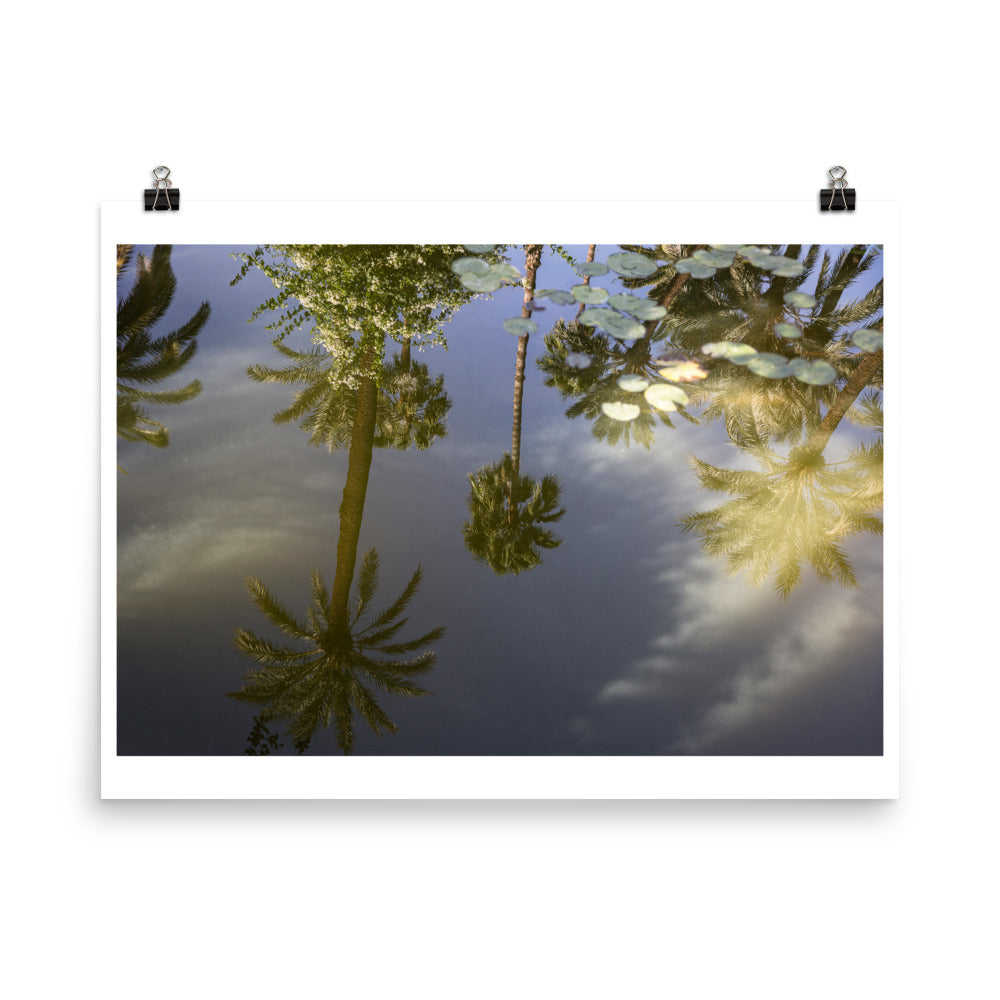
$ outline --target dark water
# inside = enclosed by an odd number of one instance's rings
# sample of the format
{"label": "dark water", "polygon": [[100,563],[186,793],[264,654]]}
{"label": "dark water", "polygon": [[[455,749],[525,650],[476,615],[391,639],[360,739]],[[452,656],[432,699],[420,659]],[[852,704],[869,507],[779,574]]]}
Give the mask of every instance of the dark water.
{"label": "dark water", "polygon": [[[445,625],[433,668],[416,679],[432,696],[407,698],[376,690],[376,698],[399,732],[379,737],[354,713],[356,754],[879,754],[882,750],[882,546],[878,535],[860,531],[840,543],[856,577],[856,586],[821,580],[808,564],[786,598],[775,590],[773,571],[759,586],[726,572],[725,559],[707,554],[699,537],[677,526],[683,516],[716,507],[729,497],[702,487],[689,456],[726,470],[759,468],[746,448],[736,447],[720,420],[656,424],[650,448],[597,439],[594,420],[564,415],[575,400],[562,395],[536,363],[547,352],[544,338],[559,318],[573,320],[579,306],[548,304],[527,344],[520,444],[520,474],[558,477],[563,517],[547,526],[561,542],[524,573],[501,574],[472,556],[463,537],[470,475],[511,451],[517,337],[504,332],[503,320],[521,316],[522,287],[507,287],[464,304],[444,328],[447,344],[412,353],[451,397],[446,433],[426,449],[373,448],[354,580],[365,552],[375,546],[380,564],[375,610],[391,604],[420,565],[424,574],[397,642]],[[304,615],[310,601],[310,570],[333,582],[349,448],[313,447],[296,422],[278,426],[271,417],[291,404],[297,387],[250,381],[247,365],[284,366],[263,318],[247,323],[255,308],[276,293],[272,282],[256,268],[231,287],[240,265],[231,246],[176,246],[169,259],[177,287],[168,311],[151,329],[153,337],[179,328],[206,300],[212,309],[190,361],[155,389],[201,382],[201,392],[185,402],[147,407],[170,430],[167,448],[119,439],[118,524],[118,754],[242,754],[258,708],[225,697],[242,686],[251,664],[233,643],[238,627],[280,642],[281,638],[246,594],[245,579],[257,576],[293,615]],[[874,433],[843,419],[823,449],[826,464],[842,462]],[[568,289],[581,281],[566,261],[546,247],[537,276],[537,288]],[[852,284],[841,301],[860,300],[882,278],[880,261]],[[309,753],[339,753],[334,725],[315,734]],[[298,329],[284,343],[307,352],[311,336]],[[282,721],[268,723],[288,754],[293,748]],[[591,278],[592,285],[621,291],[615,273]],[[686,344],[686,352],[713,372],[727,360],[711,361]],[[693,278],[670,305],[670,317],[694,291]],[[524,247],[509,247],[506,259],[524,271]],[[134,259],[118,284],[121,297],[133,286]],[[670,348],[661,325],[651,356]],[[783,457],[802,439],[771,444]],[[586,259],[587,247],[565,248],[577,262]],[[597,247],[599,262],[621,248]],[[818,264],[801,287],[815,287]],[[390,338],[385,360],[401,350]]]}

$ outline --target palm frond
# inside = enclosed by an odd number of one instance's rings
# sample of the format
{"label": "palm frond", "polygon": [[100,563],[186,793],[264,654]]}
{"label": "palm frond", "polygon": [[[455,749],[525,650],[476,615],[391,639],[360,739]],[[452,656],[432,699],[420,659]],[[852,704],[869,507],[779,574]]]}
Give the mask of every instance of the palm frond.
{"label": "palm frond", "polygon": [[406,609],[420,585],[422,578],[422,568],[418,566],[411,579],[395,602],[386,609],[366,628],[362,634],[366,634],[380,629],[396,619]]}
{"label": "palm frond", "polygon": [[306,627],[302,624],[282,605],[261,580],[255,577],[249,577],[246,582],[246,588],[251,598],[260,611],[276,626],[284,633],[295,638],[304,639],[310,638],[310,634]]}
{"label": "palm frond", "polygon": [[363,557],[356,588],[356,600],[352,623],[355,625],[371,604],[375,594],[377,586],[379,564],[376,550],[372,547]]}

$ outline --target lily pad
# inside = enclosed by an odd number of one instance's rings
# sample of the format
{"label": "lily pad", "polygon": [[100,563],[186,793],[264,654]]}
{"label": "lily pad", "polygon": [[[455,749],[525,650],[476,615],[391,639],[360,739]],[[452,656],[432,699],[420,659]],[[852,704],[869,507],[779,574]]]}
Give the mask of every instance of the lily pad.
{"label": "lily pad", "polygon": [[554,303],[558,305],[567,305],[572,304],[577,301],[570,292],[559,289],[545,289],[534,291],[535,298],[548,298]]}
{"label": "lily pad", "polygon": [[791,261],[790,263],[782,265],[772,270],[772,274],[777,277],[792,278],[798,277],[806,272],[805,265],[798,261]]}
{"label": "lily pad", "polygon": [[761,352],[747,360],[746,368],[763,377],[773,379],[789,377],[792,373],[788,360],[782,356],[765,352]]}
{"label": "lily pad", "polygon": [[772,251],[769,249],[754,245],[743,245],[738,248],[737,252],[742,256],[749,258],[771,255]]}
{"label": "lily pad", "polygon": [[715,250],[709,250],[699,249],[692,254],[692,259],[705,265],[717,268],[728,268],[734,263],[734,254]]}
{"label": "lily pad", "polygon": [[451,265],[451,269],[455,274],[460,275],[467,273],[471,273],[482,275],[486,274],[490,269],[489,263],[477,257],[462,257],[455,260]]}
{"label": "lily pad", "polygon": [[757,355],[756,350],[748,345],[739,345],[743,348],[747,349],[731,353],[728,357],[729,363],[741,366],[746,366],[751,359]]}
{"label": "lily pad", "polygon": [[687,394],[676,385],[658,383],[649,386],[644,393],[645,399],[654,407],[660,410],[669,411],[677,410],[678,405],[687,405],[689,398]]}
{"label": "lily pad", "polygon": [[611,296],[608,300],[608,304],[627,313],[632,314],[634,309],[643,300],[636,296],[626,293],[618,293]]}
{"label": "lily pad", "polygon": [[579,370],[589,368],[592,363],[591,357],[587,354],[576,352],[568,352],[565,358],[565,362],[568,367]]}
{"label": "lily pad", "polygon": [[608,300],[608,304],[643,321],[659,319],[666,315],[666,309],[649,299],[645,299],[626,293],[620,293],[611,296]]}
{"label": "lily pad", "polygon": [[606,289],[600,287],[580,284],[572,287],[571,292],[576,301],[585,304],[595,304],[605,302],[608,298],[608,293]]}
{"label": "lily pad", "polygon": [[634,420],[640,414],[640,407],[634,404],[621,402],[603,402],[601,408],[605,415],[612,419],[624,422]]}
{"label": "lily pad", "polygon": [[853,343],[864,351],[873,353],[883,348],[883,335],[882,331],[867,328],[861,330],[855,331],[852,337]]}
{"label": "lily pad", "polygon": [[503,283],[502,279],[498,276],[492,273],[478,274],[471,272],[465,272],[460,278],[461,283],[467,288],[475,292],[492,292],[498,290]]}
{"label": "lily pad", "polygon": [[743,249],[743,245],[731,245],[711,244],[711,249],[722,251],[728,253],[734,253]]}
{"label": "lily pad", "polygon": [[649,380],[641,376],[634,374],[624,374],[617,379],[617,386],[627,392],[644,392],[650,385]]}
{"label": "lily pad", "polygon": [[771,271],[775,271],[786,268],[790,268],[794,265],[799,265],[798,261],[794,259],[776,255],[760,255],[755,258],[752,258],[752,262],[757,266],[765,270]]}
{"label": "lily pad", "polygon": [[481,253],[487,253],[495,249],[496,245],[492,244],[483,245],[477,244],[464,244],[464,248],[470,253],[476,254]]}
{"label": "lily pad", "polygon": [[497,263],[490,265],[490,272],[500,277],[504,280],[515,282],[521,282],[521,273],[517,268],[508,263]]}
{"label": "lily pad", "polygon": [[821,360],[812,361],[802,358],[795,358],[789,364],[795,378],[804,383],[814,385],[828,385],[836,380],[836,371],[828,362]]}
{"label": "lily pad", "polygon": [[788,339],[797,339],[803,337],[803,331],[793,325],[785,323],[776,323],[774,327],[774,333],[778,336]]}
{"label": "lily pad", "polygon": [[617,315],[611,309],[600,307],[596,308],[588,308],[584,309],[579,318],[579,322],[584,325],[594,327],[603,327],[606,320],[613,316]]}
{"label": "lily pad", "polygon": [[751,357],[757,354],[757,350],[750,345],[734,341],[722,341],[703,345],[702,351],[710,356],[715,357],[727,358],[734,363],[743,364]]}
{"label": "lily pad", "polygon": [[596,261],[582,262],[577,268],[577,272],[582,276],[601,276],[609,273],[609,269],[606,264]]}
{"label": "lily pad", "polygon": [[632,252],[622,252],[610,256],[607,261],[608,266],[619,274],[628,277],[647,277],[655,273],[658,268],[654,262],[643,255]]}
{"label": "lily pad", "polygon": [[811,308],[815,306],[817,301],[813,296],[802,292],[789,292],[784,295],[784,302],[797,308]]}
{"label": "lily pad", "polygon": [[536,333],[538,329],[538,324],[532,320],[518,317],[507,319],[503,321],[503,327],[508,333],[519,337],[526,334]]}
{"label": "lily pad", "polygon": [[610,317],[604,317],[603,329],[617,339],[621,341],[646,337],[646,330],[643,324],[632,319],[612,312]]}
{"label": "lily pad", "polygon": [[675,263],[675,268],[677,272],[689,274],[693,278],[705,278],[713,276],[716,272],[717,268],[713,266],[706,265],[692,258],[682,258]]}
{"label": "lily pad", "polygon": [[640,323],[611,309],[605,308],[586,308],[580,316],[580,322],[585,325],[601,328],[619,340],[637,339],[645,336],[645,327]]}
{"label": "lily pad", "polygon": [[641,304],[633,310],[631,314],[640,320],[645,321],[657,320],[663,318],[667,313],[666,308],[649,300],[641,300]]}

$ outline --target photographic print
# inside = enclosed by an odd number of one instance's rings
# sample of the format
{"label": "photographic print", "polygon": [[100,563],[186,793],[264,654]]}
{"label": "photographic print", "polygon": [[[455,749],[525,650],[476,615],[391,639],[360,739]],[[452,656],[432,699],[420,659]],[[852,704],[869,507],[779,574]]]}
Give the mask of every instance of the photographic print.
{"label": "photographic print", "polygon": [[117,388],[115,716],[111,720],[118,757],[876,757],[883,754],[883,248],[877,244],[278,244],[115,243]]}

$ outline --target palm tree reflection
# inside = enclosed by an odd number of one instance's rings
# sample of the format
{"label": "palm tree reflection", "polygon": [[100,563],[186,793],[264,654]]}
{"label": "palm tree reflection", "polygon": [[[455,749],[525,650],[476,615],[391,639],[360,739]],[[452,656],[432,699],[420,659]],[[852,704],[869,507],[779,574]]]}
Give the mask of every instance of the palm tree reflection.
{"label": "palm tree reflection", "polygon": [[[566,511],[561,507],[561,486],[556,476],[548,475],[537,481],[520,471],[521,435],[526,358],[529,334],[519,336],[516,354],[511,451],[495,463],[481,467],[469,476],[470,492],[467,501],[469,518],[463,526],[463,536],[467,548],[476,560],[485,563],[498,575],[517,574],[533,568],[542,562],[541,551],[557,548],[562,542],[548,526],[560,520]],[[530,319],[537,270],[540,262],[542,246],[526,245],[526,273],[522,317]]]}
{"label": "palm tree reflection", "polygon": [[121,277],[135,260],[135,278],[132,287],[117,307],[117,433],[121,438],[162,448],[169,444],[169,432],[162,423],[152,418],[145,404],[176,405],[193,399],[201,393],[202,385],[197,378],[181,388],[156,390],[149,387],[180,373],[196,352],[198,336],[210,316],[210,303],[204,302],[190,319],[175,330],[154,337],[150,331],[164,316],[172,302],[177,284],[171,263],[171,245],[156,245],[150,256],[135,254],[133,245],[117,245],[117,275]]}
{"label": "palm tree reflection", "polygon": [[419,565],[399,597],[380,613],[372,614],[379,573],[379,557],[374,547],[364,555],[355,584],[355,570],[374,447],[427,447],[446,432],[444,418],[450,405],[441,376],[431,380],[426,366],[409,362],[407,338],[402,357],[380,366],[386,338],[396,328],[398,312],[388,299],[382,308],[384,328],[355,315],[339,316],[337,300],[328,303],[330,270],[356,294],[365,280],[407,300],[419,298],[418,289],[431,278],[405,256],[406,269],[399,268],[399,257],[390,254],[382,274],[373,248],[365,248],[357,269],[350,265],[356,255],[333,246],[297,248],[280,268],[265,268],[279,288],[287,277],[301,301],[307,301],[330,319],[317,347],[299,352],[278,341],[274,346],[291,363],[282,370],[252,365],[248,373],[254,381],[301,386],[291,406],[275,415],[277,423],[298,421],[312,443],[334,449],[348,445],[348,467],[339,513],[340,523],[334,577],[330,587],[317,569],[311,573],[311,603],[302,618],[292,615],[257,577],[248,579],[247,588],[259,611],[292,643],[278,644],[245,628],[235,631],[235,647],[255,663],[232,698],[261,707],[250,736],[271,721],[284,720],[296,751],[305,752],[318,728],[333,726],[339,748],[347,755],[355,748],[354,712],[377,734],[396,733],[397,727],[376,701],[376,692],[411,697],[430,693],[414,681],[433,667],[437,654],[428,648],[446,633],[442,625],[412,639],[398,639],[408,620],[403,616],[423,580]]}
{"label": "palm tree reflection", "polygon": [[[684,409],[675,407],[669,411],[648,404],[641,393],[622,388],[622,376],[634,376],[650,384],[662,383],[664,369],[654,356],[654,342],[647,336],[628,344],[596,329],[575,322],[565,323],[560,319],[545,339],[546,353],[537,360],[538,367],[546,376],[545,384],[558,390],[564,399],[572,400],[564,415],[571,420],[581,416],[591,423],[591,432],[596,439],[612,445],[638,443],[648,450],[654,442],[657,426],[675,427],[668,413],[677,411],[688,422],[697,422]],[[632,419],[622,420],[608,415],[616,405],[635,405],[639,411]],[[585,367],[580,367],[583,357],[586,361]]]}
{"label": "palm tree reflection", "polygon": [[761,441],[740,448],[757,462],[759,470],[723,469],[693,458],[693,465],[703,488],[732,497],[716,508],[687,515],[680,522],[682,529],[699,537],[707,554],[724,559],[730,573],[745,571],[749,580],[758,585],[774,573],[775,589],[786,598],[801,581],[802,565],[810,564],[821,579],[853,587],[858,581],[842,544],[848,537],[861,533],[882,534],[882,431],[879,393],[872,391],[854,413],[856,421],[877,431],[876,440],[851,450],[844,461],[827,464],[823,453],[834,431],[870,383],[881,380],[882,350],[863,354],[851,379],[838,393],[822,421],[802,443],[783,456]]}
{"label": "palm tree reflection", "polygon": [[[248,376],[255,382],[301,386],[290,406],[274,415],[275,424],[296,423],[309,434],[309,444],[326,447],[331,451],[341,449],[349,443],[357,398],[357,386],[340,378],[341,364],[324,346],[314,346],[308,350],[297,350],[280,341],[274,341],[273,348],[291,363],[279,369],[256,363],[247,369]],[[423,450],[447,435],[447,416],[452,404],[445,388],[443,375],[431,377],[427,365],[410,360],[407,348],[385,365],[378,385],[375,447],[405,450],[413,446]]]}

